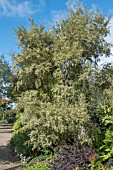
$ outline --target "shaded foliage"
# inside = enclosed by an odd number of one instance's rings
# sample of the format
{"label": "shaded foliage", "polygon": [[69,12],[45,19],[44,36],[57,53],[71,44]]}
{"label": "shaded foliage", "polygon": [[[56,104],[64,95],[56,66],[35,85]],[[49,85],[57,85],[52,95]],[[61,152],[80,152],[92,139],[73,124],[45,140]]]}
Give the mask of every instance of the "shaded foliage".
{"label": "shaded foliage", "polygon": [[83,146],[78,143],[80,142],[75,142],[77,143],[73,146],[69,145],[65,145],[59,148],[59,152],[57,154],[56,158],[51,162],[52,166],[52,170],[70,170],[78,168],[80,170],[89,170],[89,164],[91,160],[90,159],[91,155],[95,154],[94,153],[94,150],[86,146]]}

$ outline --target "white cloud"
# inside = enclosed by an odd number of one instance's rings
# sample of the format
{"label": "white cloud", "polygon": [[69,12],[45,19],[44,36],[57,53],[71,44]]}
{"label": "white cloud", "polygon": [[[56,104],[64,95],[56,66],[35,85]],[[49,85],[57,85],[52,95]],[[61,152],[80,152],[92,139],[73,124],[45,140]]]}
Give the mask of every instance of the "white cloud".
{"label": "white cloud", "polygon": [[111,43],[113,43],[113,18],[111,18],[109,26],[110,28],[110,33],[107,37],[106,40]]}
{"label": "white cloud", "polygon": [[23,17],[28,17],[36,13],[37,12],[41,11],[45,6],[45,1],[43,0],[38,0],[38,1],[37,5],[35,5],[31,2],[33,1],[30,1],[26,0],[22,2],[18,2],[15,0],[0,0],[0,15],[5,16],[16,17],[14,16]]}
{"label": "white cloud", "polygon": [[53,24],[59,23],[64,19],[66,19],[68,15],[68,11],[64,10],[51,10],[51,12],[52,20]]}
{"label": "white cloud", "polygon": [[[110,27],[110,34],[106,37],[106,41],[113,44],[113,19],[112,17],[109,25]],[[109,57],[102,57],[101,62],[100,60],[100,64],[112,62],[110,63],[113,63],[113,46],[111,49],[111,56]]]}
{"label": "white cloud", "polygon": [[80,6],[82,6],[83,8],[84,4],[84,3],[79,0],[68,0],[66,3],[66,5],[68,9],[73,9],[71,10],[76,11],[76,8]]}

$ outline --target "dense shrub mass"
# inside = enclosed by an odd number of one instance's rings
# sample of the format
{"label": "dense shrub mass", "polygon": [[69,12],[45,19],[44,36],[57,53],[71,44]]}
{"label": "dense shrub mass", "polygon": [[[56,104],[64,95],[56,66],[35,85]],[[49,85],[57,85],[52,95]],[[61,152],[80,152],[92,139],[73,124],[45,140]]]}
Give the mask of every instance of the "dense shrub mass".
{"label": "dense shrub mass", "polygon": [[[50,147],[51,146],[61,144],[65,141],[66,142],[71,142],[72,139],[73,143],[77,137],[78,138],[82,141],[80,142],[88,142],[89,138],[88,139],[88,134],[82,133],[81,130],[86,124],[87,127],[88,122],[89,122],[90,125],[92,123],[89,121],[88,120],[87,111],[84,105],[83,106],[83,101],[79,101],[79,103],[77,103],[74,105],[72,105],[68,106],[67,103],[62,102],[51,103],[46,103],[41,104],[40,108],[41,110],[36,109],[35,113],[37,113],[37,116],[31,119],[27,127],[29,128],[31,132],[30,134],[31,142],[34,146],[34,149],[37,148],[40,150],[42,148]],[[85,131],[86,131],[87,128],[82,129]],[[36,121],[36,117],[37,119],[39,121]],[[43,126],[42,123],[42,122],[44,122]],[[78,123],[79,120],[79,125]],[[79,111],[78,109],[79,107]]]}
{"label": "dense shrub mass", "polygon": [[[112,124],[112,119],[113,111],[112,107],[113,85],[113,66],[110,64],[103,64],[101,67],[97,64],[103,55],[109,58],[111,45],[105,39],[109,32],[109,25],[110,19],[98,10],[85,10],[82,6],[77,6],[75,10],[70,9],[69,16],[54,27],[49,30],[42,26],[37,27],[32,20],[31,22],[30,20],[31,26],[28,30],[21,25],[16,32],[19,42],[20,50],[16,56],[12,56],[14,61],[13,66],[13,74],[12,79],[13,89],[16,99],[16,103],[15,107],[20,116],[14,126],[14,134],[12,140],[13,145],[19,154],[28,155],[39,155],[43,149],[52,148],[53,153],[56,146],[66,145],[60,153],[62,162],[61,164],[59,155],[58,158],[59,166],[56,162],[53,168],[69,169],[78,167],[81,169],[88,169],[89,157],[91,153],[90,147],[79,147],[75,145],[78,140],[81,146],[92,146],[101,158],[101,162],[107,163],[112,157],[112,147],[113,135],[109,136],[113,129]],[[71,144],[72,146],[67,146]]]}

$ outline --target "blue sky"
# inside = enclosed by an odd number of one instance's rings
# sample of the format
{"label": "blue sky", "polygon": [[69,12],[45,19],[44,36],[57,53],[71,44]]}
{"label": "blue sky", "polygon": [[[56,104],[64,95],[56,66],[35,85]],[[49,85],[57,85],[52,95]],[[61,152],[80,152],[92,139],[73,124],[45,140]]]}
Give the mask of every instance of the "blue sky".
{"label": "blue sky", "polygon": [[[23,25],[27,28],[29,28],[28,17],[33,18],[36,24],[44,23],[47,27],[54,23],[58,19],[64,17],[67,12],[67,1],[68,1],[68,4],[68,5],[73,3],[73,0],[69,0],[71,1],[66,0],[0,0],[0,54],[4,54],[5,58],[11,63],[11,58],[9,54],[15,51],[18,51],[17,45],[17,39],[14,31],[19,25]],[[105,10],[107,15],[113,15],[113,0],[108,0],[110,1],[104,0],[80,0],[78,1],[82,3],[86,6],[89,6],[93,8],[93,7],[98,6],[101,10]],[[113,42],[113,18],[111,21],[111,36],[108,36],[106,40],[111,41]],[[113,57],[111,55],[110,61],[113,61]]]}

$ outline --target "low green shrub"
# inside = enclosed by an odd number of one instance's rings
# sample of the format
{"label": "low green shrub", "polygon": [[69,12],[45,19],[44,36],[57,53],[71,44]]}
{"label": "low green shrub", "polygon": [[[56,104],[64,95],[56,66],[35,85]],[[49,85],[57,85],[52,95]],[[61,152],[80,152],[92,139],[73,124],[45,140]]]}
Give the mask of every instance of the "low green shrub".
{"label": "low green shrub", "polygon": [[96,155],[92,155],[91,160],[91,164],[89,165],[89,169],[92,170],[113,170],[113,166],[111,166],[109,167],[108,163],[102,163],[102,161],[101,157],[100,157],[95,154]]}
{"label": "low green shrub", "polygon": [[26,131],[25,132],[19,133],[14,135],[11,140],[11,144],[16,152],[20,155],[21,155],[21,154],[26,156],[30,154],[31,153],[29,153],[31,148],[30,147],[27,143],[26,141],[30,140],[29,139],[29,137]]}
{"label": "low green shrub", "polygon": [[16,117],[16,122],[15,122],[13,127],[14,133],[14,134],[18,134],[18,133],[23,126],[22,123],[21,115],[19,114],[17,114]]}
{"label": "low green shrub", "polygon": [[31,166],[26,169],[28,170],[50,170],[50,165],[46,162],[38,162],[38,165]]}
{"label": "low green shrub", "polygon": [[32,151],[32,146],[30,145],[28,141],[29,141],[29,133],[27,128],[22,125],[21,116],[22,115],[18,115],[17,118],[17,120],[14,125],[13,130],[14,128],[13,136],[11,140],[11,144],[13,148],[19,155],[23,155],[26,156],[30,155],[31,149]]}
{"label": "low green shrub", "polygon": [[102,113],[103,113],[101,117],[101,118],[103,125],[104,129],[103,127],[104,131],[103,129],[104,136],[103,140],[101,142],[101,146],[98,150],[98,153],[101,158],[101,163],[107,163],[108,167],[109,167],[113,166],[113,100],[109,99],[111,100],[107,100],[105,104],[106,105],[101,106],[101,108],[100,108]]}
{"label": "low green shrub", "polygon": [[24,161],[24,158],[22,162],[22,167],[28,169],[32,170],[31,169],[35,170],[33,169],[46,170],[51,170],[51,165],[49,163],[50,160],[53,159],[53,153],[49,150],[51,149],[44,149],[46,150],[41,150],[39,155],[36,157],[34,157],[30,156],[32,157],[27,157]]}
{"label": "low green shrub", "polygon": [[98,159],[96,156],[94,160],[92,160],[91,169],[92,170],[94,169],[101,170],[105,169],[105,168],[102,167],[106,167],[106,169],[107,170],[110,169],[110,170],[113,169],[113,100],[109,99],[111,100],[106,100],[106,102],[103,106],[102,105],[99,109],[101,121],[102,123],[101,136],[103,136],[104,137],[100,140],[101,144],[99,147],[95,147],[96,149],[97,155],[98,153]]}
{"label": "low green shrub", "polygon": [[7,120],[8,123],[14,123],[16,119],[16,115],[15,111],[14,111],[10,109],[11,110],[6,110],[4,113],[4,119]]}
{"label": "low green shrub", "polygon": [[[105,137],[103,141],[103,144],[100,149],[101,155],[101,156],[103,159],[103,161],[109,161],[109,159],[113,158],[113,107],[106,106],[106,108],[104,108],[105,112],[105,113],[102,120],[103,120],[103,122],[106,128],[105,133]],[[113,166],[113,163],[112,164]]]}
{"label": "low green shrub", "polygon": [[0,110],[0,120],[2,120],[2,112]]}

